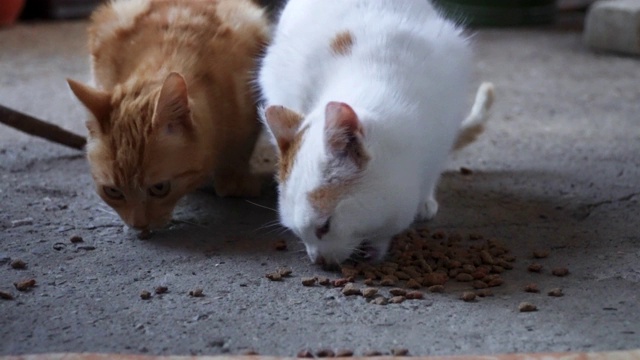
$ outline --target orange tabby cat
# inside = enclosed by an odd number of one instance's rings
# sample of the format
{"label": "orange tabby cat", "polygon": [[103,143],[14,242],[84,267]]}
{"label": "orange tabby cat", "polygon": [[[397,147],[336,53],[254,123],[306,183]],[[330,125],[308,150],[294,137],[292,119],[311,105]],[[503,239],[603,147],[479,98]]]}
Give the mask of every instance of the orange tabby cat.
{"label": "orange tabby cat", "polygon": [[260,192],[260,181],[249,172],[249,161],[259,130],[251,78],[257,64],[256,60],[268,39],[268,24],[265,12],[249,0],[116,0],[100,7],[92,16],[89,39],[93,75],[97,89],[68,79],[71,90],[90,112],[90,117],[86,124],[89,131],[87,154],[97,191],[104,201],[116,210],[125,223],[135,228],[145,230],[161,227],[170,220],[172,211],[179,199],[212,177],[216,192],[221,196],[254,196]]}

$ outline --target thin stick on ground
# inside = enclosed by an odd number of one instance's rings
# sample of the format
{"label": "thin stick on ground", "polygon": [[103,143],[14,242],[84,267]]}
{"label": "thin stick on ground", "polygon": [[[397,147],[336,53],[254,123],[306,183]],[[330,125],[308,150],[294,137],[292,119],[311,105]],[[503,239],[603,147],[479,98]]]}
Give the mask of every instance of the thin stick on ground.
{"label": "thin stick on ground", "polygon": [[82,150],[86,143],[86,139],[79,135],[70,132],[57,126],[38,119],[18,111],[0,105],[0,122],[31,135],[40,137],[47,140],[75,149]]}

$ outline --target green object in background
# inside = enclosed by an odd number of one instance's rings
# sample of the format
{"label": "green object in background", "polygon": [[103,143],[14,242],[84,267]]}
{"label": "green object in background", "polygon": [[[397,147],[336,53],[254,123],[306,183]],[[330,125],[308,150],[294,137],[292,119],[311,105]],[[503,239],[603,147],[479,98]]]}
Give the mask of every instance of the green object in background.
{"label": "green object in background", "polygon": [[555,20],[556,10],[556,0],[433,0],[434,4],[443,11],[445,15],[457,22],[470,26],[515,26],[545,24],[551,23]]}

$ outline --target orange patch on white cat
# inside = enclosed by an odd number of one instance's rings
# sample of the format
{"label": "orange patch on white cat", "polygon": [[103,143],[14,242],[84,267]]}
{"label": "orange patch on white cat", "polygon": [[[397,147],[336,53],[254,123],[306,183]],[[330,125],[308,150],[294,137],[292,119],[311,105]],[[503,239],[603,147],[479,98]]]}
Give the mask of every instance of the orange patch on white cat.
{"label": "orange patch on white cat", "polygon": [[279,162],[279,166],[278,177],[280,183],[284,183],[288,178],[291,172],[292,167],[304,138],[304,136],[308,128],[309,127],[304,127],[297,133],[289,143],[286,148],[286,150],[281,150]]}
{"label": "orange patch on white cat", "polygon": [[321,186],[310,192],[307,196],[310,204],[315,211],[322,216],[329,216],[334,210],[341,198],[343,194],[347,193],[348,190],[352,183],[351,181],[348,181],[335,184],[328,184]]}
{"label": "orange patch on white cat", "polygon": [[333,54],[336,55],[349,55],[355,42],[353,35],[350,31],[346,30],[339,33],[335,36],[331,42],[330,46]]}

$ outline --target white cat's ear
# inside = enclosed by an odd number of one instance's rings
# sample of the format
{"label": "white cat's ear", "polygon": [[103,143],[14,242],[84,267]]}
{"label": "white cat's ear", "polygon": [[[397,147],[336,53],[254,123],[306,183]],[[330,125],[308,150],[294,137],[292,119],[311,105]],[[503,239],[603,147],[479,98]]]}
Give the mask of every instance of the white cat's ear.
{"label": "white cat's ear", "polygon": [[265,116],[268,127],[275,138],[281,153],[282,154],[286,153],[295,137],[303,118],[303,116],[294,111],[284,107],[285,106],[269,106],[265,111]]}
{"label": "white cat's ear", "polygon": [[99,133],[103,133],[107,132],[110,113],[112,109],[111,104],[111,97],[109,93],[99,90],[78,82],[71,79],[67,79],[68,85],[74,94],[87,109],[91,112],[95,119],[89,119],[86,123],[87,128],[92,137]]}
{"label": "white cat's ear", "polygon": [[362,125],[356,113],[348,104],[339,102],[330,102],[326,105],[325,112],[325,145],[330,154],[335,157],[349,159],[360,169],[364,168],[369,158],[363,144],[364,132]]}
{"label": "white cat's ear", "polygon": [[179,73],[173,72],[167,76],[163,83],[157,103],[153,120],[153,129],[164,129],[167,134],[171,134],[185,130],[191,130],[193,127],[193,121],[191,118],[191,114],[188,97],[187,86],[185,79]]}

